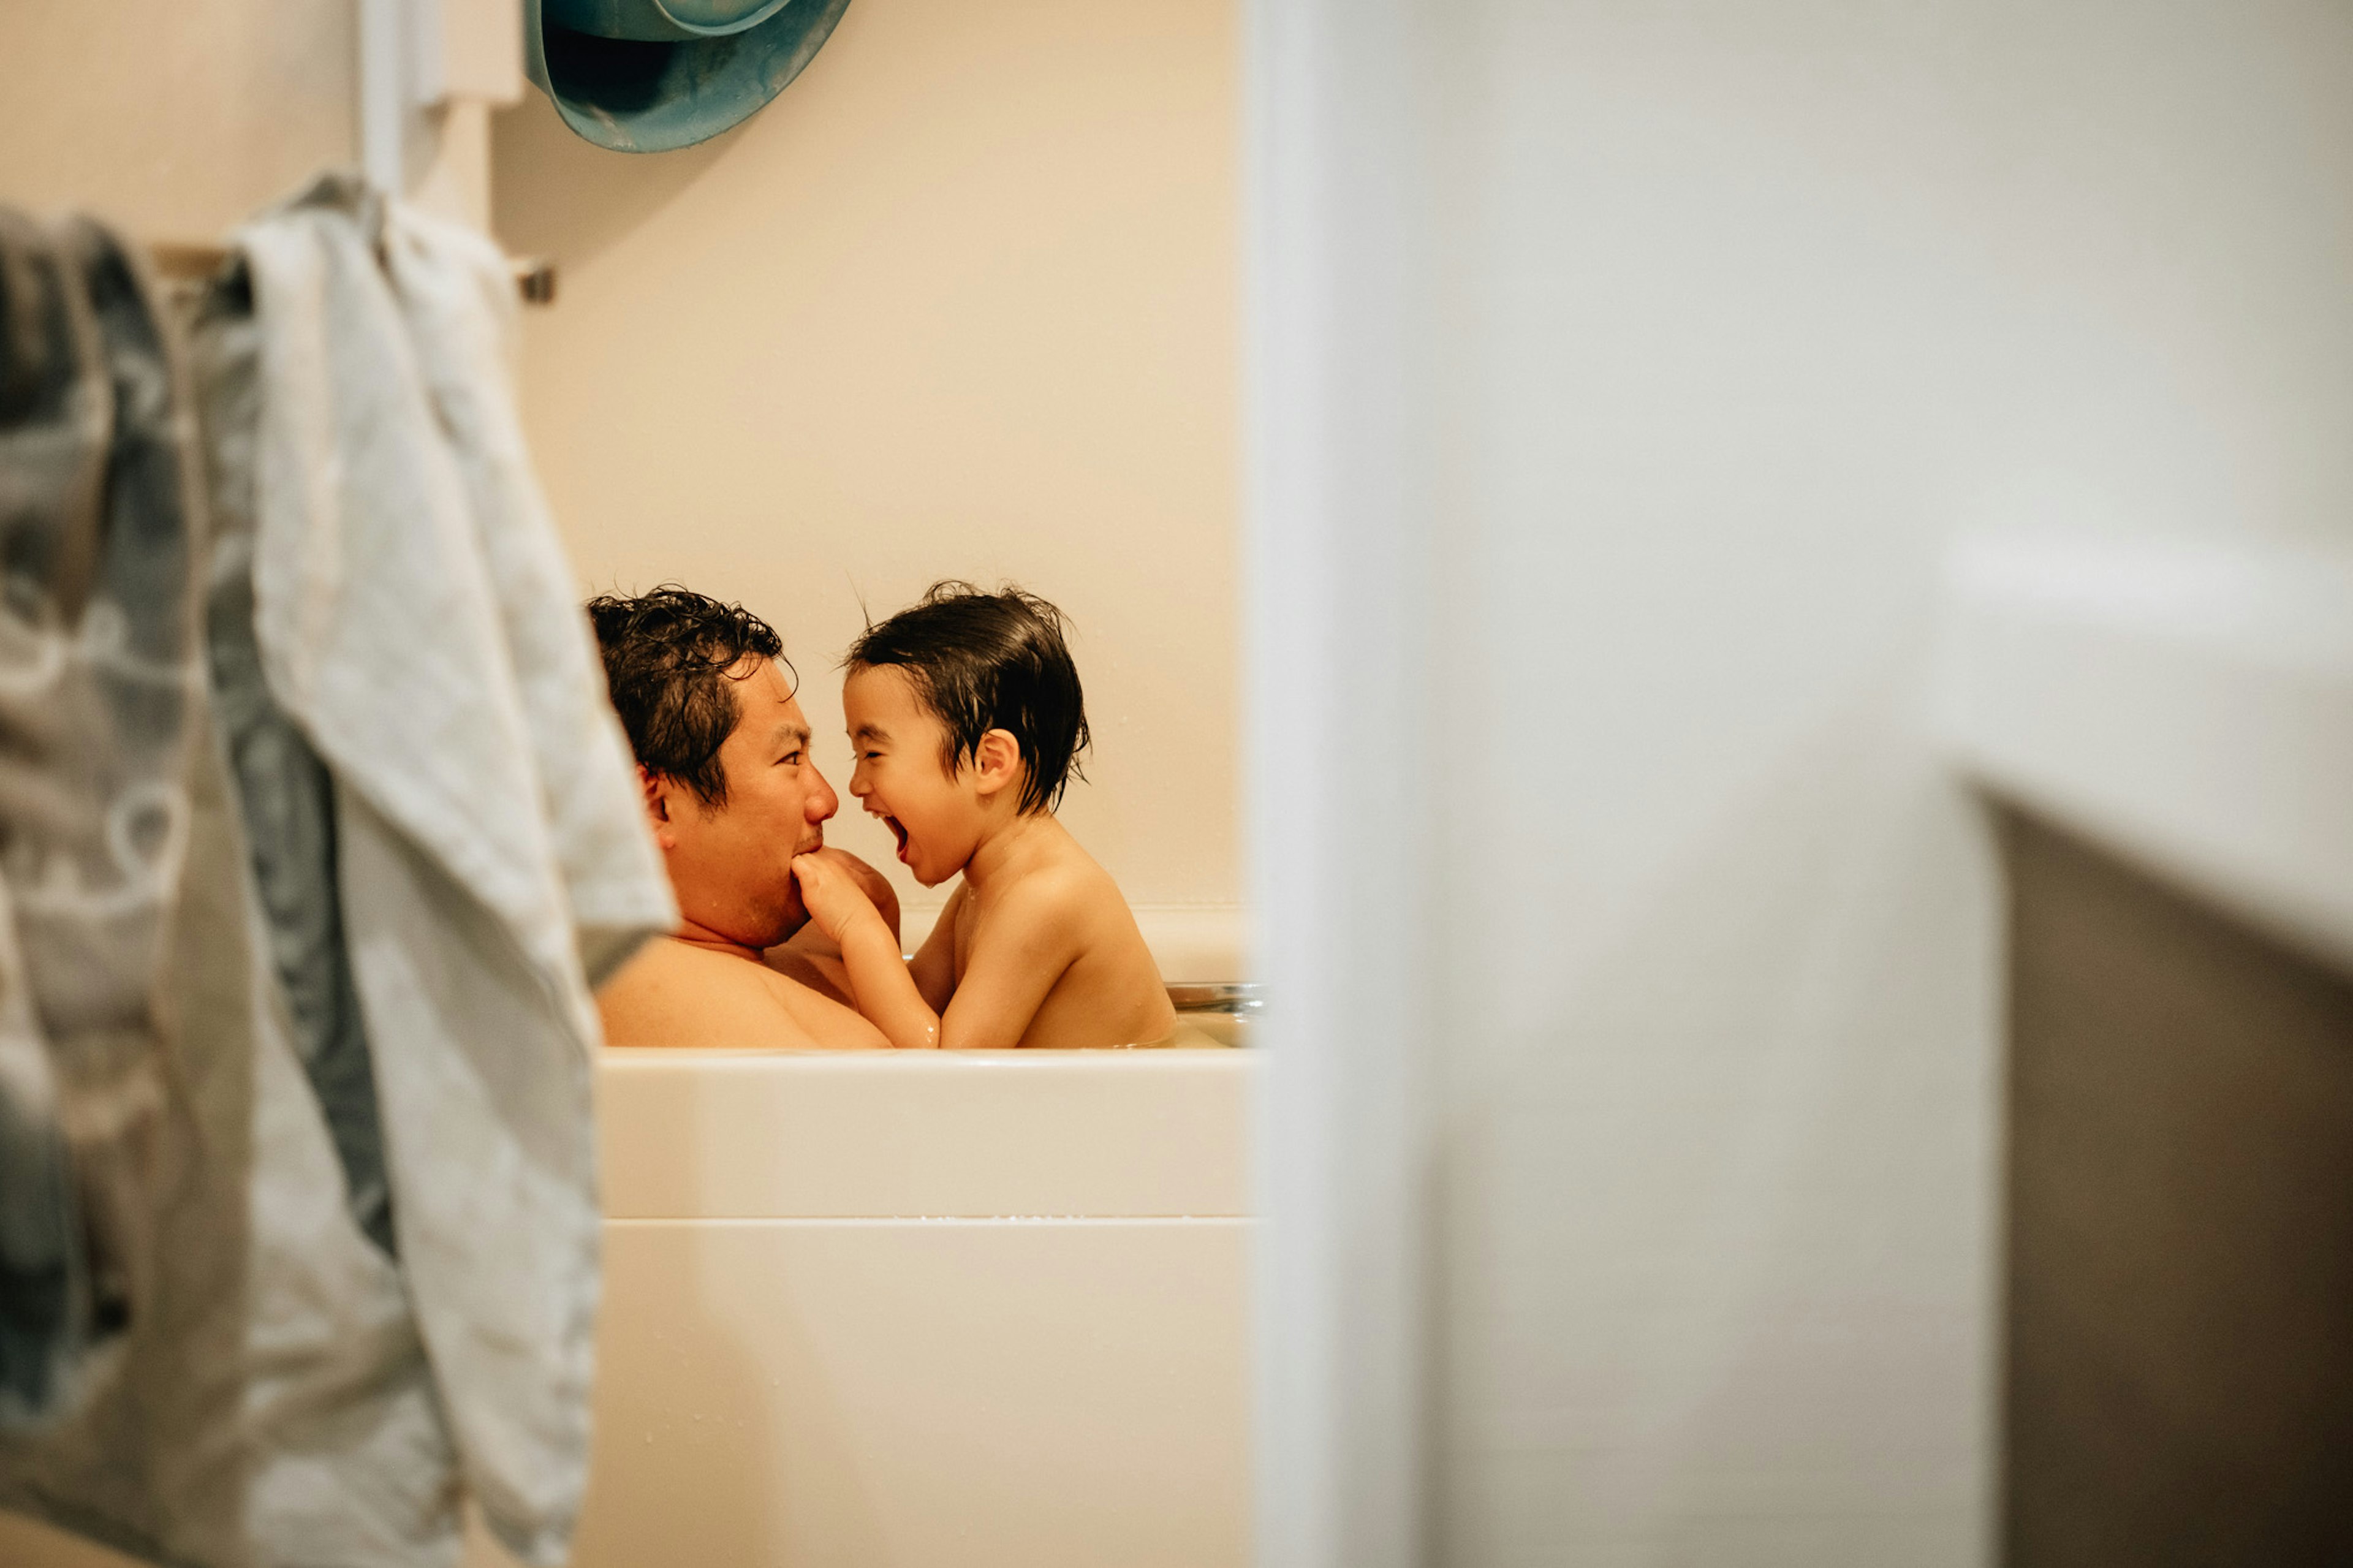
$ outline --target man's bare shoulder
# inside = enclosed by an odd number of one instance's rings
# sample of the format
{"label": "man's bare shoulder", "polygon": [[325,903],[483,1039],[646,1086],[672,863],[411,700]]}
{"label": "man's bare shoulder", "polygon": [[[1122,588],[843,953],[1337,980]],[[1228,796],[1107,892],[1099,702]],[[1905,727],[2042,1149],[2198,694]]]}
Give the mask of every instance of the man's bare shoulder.
{"label": "man's bare shoulder", "polygon": [[814,952],[790,943],[767,950],[761,958],[765,966],[781,975],[843,1005],[854,1005],[845,965],[838,953]]}
{"label": "man's bare shoulder", "polygon": [[754,960],[712,951],[670,938],[657,939],[611,979],[597,997],[607,1045],[617,1047],[794,1048],[883,1048],[886,1043],[877,1029],[851,1010]]}

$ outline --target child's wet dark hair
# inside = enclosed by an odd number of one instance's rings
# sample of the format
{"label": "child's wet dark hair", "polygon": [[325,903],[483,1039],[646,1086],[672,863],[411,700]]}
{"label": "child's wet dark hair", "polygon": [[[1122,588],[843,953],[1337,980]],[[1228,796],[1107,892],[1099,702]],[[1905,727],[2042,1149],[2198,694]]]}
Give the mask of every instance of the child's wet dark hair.
{"label": "child's wet dark hair", "polygon": [[1024,814],[1055,809],[1071,776],[1083,777],[1076,757],[1090,742],[1080,679],[1066,645],[1062,616],[1057,607],[1009,584],[992,594],[953,579],[934,584],[916,605],[869,627],[850,648],[843,663],[851,671],[892,666],[904,671],[918,695],[949,731],[941,763],[952,775],[975,755],[982,737],[991,729],[1003,729],[1014,737],[1027,771],[1019,805]]}

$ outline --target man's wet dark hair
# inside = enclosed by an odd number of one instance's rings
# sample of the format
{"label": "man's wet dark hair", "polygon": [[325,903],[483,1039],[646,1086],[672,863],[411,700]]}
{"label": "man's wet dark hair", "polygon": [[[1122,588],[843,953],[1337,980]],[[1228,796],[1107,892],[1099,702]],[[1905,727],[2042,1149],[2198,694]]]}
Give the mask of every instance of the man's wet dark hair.
{"label": "man's wet dark hair", "polygon": [[776,662],[794,679],[778,635],[767,623],[739,605],[723,603],[667,583],[640,596],[598,595],[586,607],[602,652],[611,697],[638,763],[654,773],[683,782],[706,806],[724,805],[728,789],[719,751],[740,720],[733,668],[748,656]]}
{"label": "man's wet dark hair", "polygon": [[869,628],[853,645],[843,663],[850,671],[892,666],[904,671],[918,695],[948,729],[941,763],[952,774],[976,755],[981,738],[992,728],[1013,735],[1027,772],[1019,804],[1024,814],[1055,809],[1071,775],[1083,777],[1076,757],[1090,742],[1080,679],[1066,644],[1062,616],[1057,607],[1009,584],[992,595],[958,580],[934,584],[917,604]]}

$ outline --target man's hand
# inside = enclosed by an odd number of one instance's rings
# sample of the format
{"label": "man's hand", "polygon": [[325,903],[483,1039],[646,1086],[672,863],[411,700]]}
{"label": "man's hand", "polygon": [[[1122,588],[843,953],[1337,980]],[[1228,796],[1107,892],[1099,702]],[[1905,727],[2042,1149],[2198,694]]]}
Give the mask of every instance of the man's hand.
{"label": "man's hand", "polygon": [[842,946],[846,935],[863,916],[887,925],[855,875],[821,851],[795,857],[790,866],[813,923],[838,947]]}

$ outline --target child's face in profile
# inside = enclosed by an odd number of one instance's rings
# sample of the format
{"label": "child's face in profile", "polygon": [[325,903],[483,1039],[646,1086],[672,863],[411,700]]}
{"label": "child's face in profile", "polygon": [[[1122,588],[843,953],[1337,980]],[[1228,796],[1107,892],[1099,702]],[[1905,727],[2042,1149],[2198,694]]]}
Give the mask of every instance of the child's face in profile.
{"label": "child's face in profile", "polygon": [[856,761],[849,788],[869,813],[881,818],[899,840],[898,858],[924,887],[934,886],[957,871],[970,859],[983,825],[981,803],[967,769],[951,775],[942,762],[949,731],[922,700],[906,674],[894,665],[857,668],[844,684],[843,705]]}

